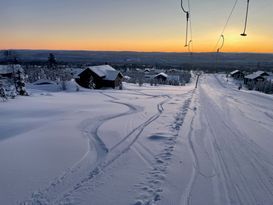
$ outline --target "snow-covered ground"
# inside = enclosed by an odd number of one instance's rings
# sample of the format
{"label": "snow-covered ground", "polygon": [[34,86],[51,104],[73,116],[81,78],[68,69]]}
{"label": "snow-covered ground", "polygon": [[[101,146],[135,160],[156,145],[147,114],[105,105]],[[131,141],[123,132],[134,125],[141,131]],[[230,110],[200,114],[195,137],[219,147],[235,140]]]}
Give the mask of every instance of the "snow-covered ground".
{"label": "snow-covered ground", "polygon": [[140,205],[144,204],[173,205],[235,204],[256,205],[273,205],[273,97],[257,93],[241,91],[230,85],[220,75],[203,75],[197,90],[193,84],[181,87],[163,86],[152,87],[147,85],[142,87],[126,84],[124,90],[111,90],[49,93],[32,90],[31,97],[20,97],[0,104],[0,204],[29,204],[38,205],[65,204],[96,205]]}

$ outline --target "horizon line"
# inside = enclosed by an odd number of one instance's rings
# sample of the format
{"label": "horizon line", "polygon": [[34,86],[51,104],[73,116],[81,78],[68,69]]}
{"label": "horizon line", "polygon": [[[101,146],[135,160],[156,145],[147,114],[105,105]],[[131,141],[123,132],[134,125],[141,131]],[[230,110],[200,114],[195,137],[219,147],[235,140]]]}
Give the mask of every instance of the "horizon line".
{"label": "horizon line", "polygon": [[[18,48],[20,49],[14,48],[10,48],[8,49],[0,49],[0,51],[5,51],[9,50],[16,51],[54,51],[69,51],[88,52],[118,52],[123,53],[121,52],[142,53],[170,53],[185,54],[190,52],[183,51],[146,51],[128,50],[97,50],[79,49],[51,49],[43,48],[39,49],[23,48]],[[273,54],[273,52],[261,52],[239,51],[241,52],[235,51],[233,52],[231,51],[227,52],[219,52],[221,53],[225,53],[230,54],[234,53],[241,54]],[[216,53],[218,52],[206,51],[201,51],[197,52],[191,52],[192,53],[201,54],[212,53]]]}

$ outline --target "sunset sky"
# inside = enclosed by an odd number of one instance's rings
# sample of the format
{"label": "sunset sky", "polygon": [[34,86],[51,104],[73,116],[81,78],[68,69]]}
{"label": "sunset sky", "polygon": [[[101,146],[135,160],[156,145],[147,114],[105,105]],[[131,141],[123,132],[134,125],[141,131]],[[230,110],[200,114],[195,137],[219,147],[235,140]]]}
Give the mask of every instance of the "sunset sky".
{"label": "sunset sky", "polygon": [[[184,48],[185,30],[185,17],[180,8],[180,0],[57,0],[0,0],[0,49],[49,49],[72,50],[103,50],[150,51],[183,52],[188,50]],[[240,34],[243,30],[246,5],[246,0],[239,0],[235,11],[224,34],[226,42],[222,50],[224,52],[268,52],[273,53],[273,0],[250,0],[249,22],[247,31],[248,37],[241,37]],[[215,45],[222,30],[233,5],[233,0],[191,0],[191,13],[193,36],[193,48],[195,52],[210,52],[215,50]],[[187,0],[184,5],[187,9]]]}

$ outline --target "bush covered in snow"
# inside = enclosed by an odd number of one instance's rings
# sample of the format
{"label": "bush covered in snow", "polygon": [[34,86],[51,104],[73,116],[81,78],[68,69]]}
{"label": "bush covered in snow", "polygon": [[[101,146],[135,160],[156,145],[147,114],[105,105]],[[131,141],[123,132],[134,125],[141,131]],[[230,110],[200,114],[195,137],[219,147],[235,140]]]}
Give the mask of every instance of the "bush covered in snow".
{"label": "bush covered in snow", "polygon": [[269,94],[273,94],[273,82],[267,81],[263,81],[265,82],[260,82],[256,84],[255,89],[255,90]]}
{"label": "bush covered in snow", "polygon": [[4,101],[5,101],[9,98],[8,97],[4,88],[2,87],[0,87],[0,98]]}
{"label": "bush covered in snow", "polygon": [[273,94],[273,82],[269,81],[265,80],[267,81],[256,82],[258,83],[251,82],[253,83],[249,83],[245,86],[250,90],[254,90],[268,94]]}
{"label": "bush covered in snow", "polygon": [[12,82],[8,80],[3,80],[3,78],[0,82],[0,95],[1,99],[5,101],[9,99],[7,98],[15,98],[17,94],[16,89],[13,83],[14,82]]}
{"label": "bush covered in snow", "polygon": [[17,95],[28,95],[25,86],[25,80],[26,76],[25,76],[23,68],[20,65],[16,64],[10,64],[8,65],[1,65],[0,68],[0,83],[1,95],[0,93],[1,98],[6,100],[9,98],[13,98]]}

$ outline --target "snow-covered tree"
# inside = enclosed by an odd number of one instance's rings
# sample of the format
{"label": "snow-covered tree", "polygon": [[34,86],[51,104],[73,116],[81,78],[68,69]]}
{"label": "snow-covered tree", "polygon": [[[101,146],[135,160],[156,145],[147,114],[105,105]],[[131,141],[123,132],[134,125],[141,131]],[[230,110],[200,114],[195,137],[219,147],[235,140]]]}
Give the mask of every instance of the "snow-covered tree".
{"label": "snow-covered tree", "polygon": [[0,84],[0,96],[3,101],[6,101],[8,99],[7,96],[6,92],[3,86]]}
{"label": "snow-covered tree", "polygon": [[18,94],[24,96],[28,95],[28,94],[25,87],[25,77],[24,73],[22,69],[18,69],[15,74],[15,84],[16,90]]}

